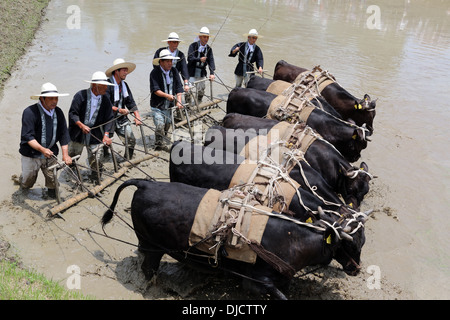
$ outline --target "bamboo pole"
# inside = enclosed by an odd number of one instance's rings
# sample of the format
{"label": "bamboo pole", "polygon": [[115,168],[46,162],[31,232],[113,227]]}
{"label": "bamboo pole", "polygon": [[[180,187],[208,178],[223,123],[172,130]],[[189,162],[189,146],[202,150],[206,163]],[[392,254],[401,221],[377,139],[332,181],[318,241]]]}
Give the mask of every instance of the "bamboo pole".
{"label": "bamboo pole", "polygon": [[95,195],[116,181],[131,167],[143,161],[146,161],[160,154],[148,154],[141,158],[134,159],[123,163],[122,168],[120,169],[110,177],[102,181],[102,183],[86,192],[81,193],[75,196],[70,198],[56,206],[48,210],[48,216],[53,216],[87,198],[92,194]]}
{"label": "bamboo pole", "polygon": [[[204,111],[203,111],[197,115],[195,115],[189,118],[189,121],[193,121],[198,119],[202,117],[211,112],[211,110],[206,110]],[[177,127],[177,128],[186,124],[187,124],[188,120],[186,119],[187,120],[183,120],[177,123],[175,123],[175,127]]]}

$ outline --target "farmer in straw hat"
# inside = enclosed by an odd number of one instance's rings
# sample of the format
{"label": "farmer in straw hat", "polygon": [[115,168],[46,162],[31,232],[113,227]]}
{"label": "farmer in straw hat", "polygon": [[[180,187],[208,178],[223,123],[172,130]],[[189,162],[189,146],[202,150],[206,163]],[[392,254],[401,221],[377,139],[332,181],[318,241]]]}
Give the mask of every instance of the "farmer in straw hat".
{"label": "farmer in straw hat", "polygon": [[[110,99],[115,120],[115,123],[110,134],[111,139],[115,131],[123,143],[127,142],[128,151],[127,149],[129,160],[133,157],[136,139],[132,130],[130,121],[127,116],[128,114],[132,112],[134,116],[134,121],[137,127],[142,124],[139,112],[131,91],[128,85],[125,81],[127,75],[134,71],[136,67],[135,63],[125,62],[123,59],[119,58],[113,61],[113,66],[106,70],[105,75],[110,78],[107,80],[116,86],[113,87],[109,85],[107,91]],[[105,146],[104,151],[105,155],[108,155],[109,148]],[[124,161],[126,158],[122,158],[118,161]]]}
{"label": "farmer in straw hat", "polygon": [[[215,79],[214,70],[215,72],[215,65],[213,51],[211,47],[207,43],[210,37],[212,37],[208,28],[206,27],[202,27],[197,35],[199,39],[195,41],[189,46],[187,62],[188,60],[188,70],[190,78],[189,82],[193,83],[197,81],[205,79],[207,75],[206,67],[208,66],[210,71],[209,80],[212,81]],[[204,95],[206,85],[204,81],[197,84],[197,96],[198,102],[201,102]],[[192,105],[191,99],[188,99],[191,105]]]}
{"label": "farmer in straw hat", "polygon": [[68,153],[68,144],[70,140],[64,113],[57,105],[59,97],[68,96],[68,94],[59,93],[56,87],[50,83],[44,83],[41,88],[41,93],[31,96],[31,99],[38,100],[38,102],[26,108],[23,112],[22,118],[21,139],[19,151],[21,155],[22,173],[19,179],[20,188],[26,190],[32,188],[36,181],[39,170],[42,170],[45,178],[45,186],[48,188],[47,195],[52,198],[56,198],[55,186],[55,178],[52,171],[47,169],[57,163],[57,157],[59,150],[57,145],[58,141],[62,150],[62,160],[68,165],[72,165],[72,160]]}
{"label": "farmer in straw hat", "polygon": [[[230,50],[229,57],[234,57],[238,54],[238,63],[236,67],[234,72],[236,81],[236,87],[241,87],[244,81],[245,87],[250,77],[247,72],[256,71],[262,74],[263,70],[264,61],[262,52],[259,46],[256,45],[256,40],[261,37],[258,33],[256,29],[251,29],[248,34],[244,34],[247,38],[247,42],[240,42],[234,45]],[[254,63],[256,63],[256,70],[254,67]]]}
{"label": "farmer in straw hat", "polygon": [[100,160],[103,156],[103,148],[98,148],[101,143],[109,146],[112,142],[108,134],[113,131],[113,114],[112,105],[109,98],[106,94],[108,86],[114,86],[114,84],[110,83],[105,73],[101,71],[96,71],[92,76],[91,80],[85,80],[85,82],[90,83],[90,88],[78,91],[74,96],[68,113],[69,125],[69,132],[71,140],[69,144],[69,156],[81,155],[84,147],[86,147],[88,154],[88,160],[92,171],[90,177],[94,182],[99,183],[97,172],[97,163],[100,170],[102,169],[102,164]]}
{"label": "farmer in straw hat", "polygon": [[[167,42],[168,45],[166,47],[162,47],[157,50],[154,55],[154,59],[159,57],[160,52],[165,49],[169,50],[172,55],[179,58],[178,60],[173,60],[173,65],[178,71],[182,78],[184,85],[184,91],[187,92],[189,91],[189,74],[188,72],[186,58],[183,52],[178,49],[179,43],[183,42],[179,37],[177,33],[171,32],[168,37],[161,42]],[[155,68],[159,65],[154,65]]]}
{"label": "farmer in straw hat", "polygon": [[150,105],[153,112],[153,119],[155,126],[155,150],[161,150],[164,148],[164,144],[163,140],[169,130],[171,122],[171,108],[175,106],[179,108],[183,108],[181,101],[183,90],[182,83],[177,70],[173,66],[173,60],[177,60],[180,58],[172,56],[169,50],[163,49],[160,53],[158,58],[153,59],[153,64],[160,66],[153,69],[150,74],[150,88],[151,96]]}

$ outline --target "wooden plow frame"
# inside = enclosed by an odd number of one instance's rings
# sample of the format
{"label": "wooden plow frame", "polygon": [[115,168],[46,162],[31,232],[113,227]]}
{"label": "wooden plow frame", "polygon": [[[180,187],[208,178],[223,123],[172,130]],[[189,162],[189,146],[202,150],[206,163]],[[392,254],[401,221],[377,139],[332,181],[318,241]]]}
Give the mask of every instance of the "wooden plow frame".
{"label": "wooden plow frame", "polygon": [[212,110],[210,109],[218,105],[218,104],[224,100],[213,97],[213,81],[211,81],[207,78],[193,82],[195,89],[198,83],[209,81],[210,83],[210,95],[209,97],[205,95],[205,97],[208,97],[208,101],[201,103],[198,102],[198,97],[197,90],[194,94],[191,90],[188,94],[190,94],[195,105],[191,109],[185,105],[183,109],[173,108],[178,114],[178,122],[175,121],[175,116],[173,111],[172,114],[172,134],[177,129],[182,128],[186,129],[189,133],[192,143],[194,140],[194,134],[191,122],[202,118],[208,115]]}
{"label": "wooden plow frame", "polygon": [[[81,201],[89,197],[93,197],[94,196],[105,189],[105,188],[114,183],[131,168],[143,161],[149,160],[155,157],[159,157],[159,153],[153,154],[147,154],[140,158],[129,160],[123,163],[122,167],[118,170],[111,176],[109,178],[105,179],[98,185],[88,190],[70,198],[63,202],[61,200],[58,187],[57,191],[57,195],[58,205],[53,207],[48,210],[48,217],[52,217],[56,215],[60,216],[60,212],[61,212],[67,209]],[[56,182],[57,186],[59,183],[56,176],[57,170],[64,167],[58,164],[51,167],[55,175]],[[76,171],[79,172],[78,168],[75,160]]]}

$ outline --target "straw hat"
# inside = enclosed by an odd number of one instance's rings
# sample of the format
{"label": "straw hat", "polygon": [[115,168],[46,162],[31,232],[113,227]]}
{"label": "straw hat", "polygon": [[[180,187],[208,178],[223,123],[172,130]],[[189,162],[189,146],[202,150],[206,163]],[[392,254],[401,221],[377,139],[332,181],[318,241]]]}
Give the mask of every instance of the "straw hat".
{"label": "straw hat", "polygon": [[180,40],[178,34],[174,32],[171,32],[168,37],[167,39],[160,41],[163,42],[175,41],[178,42],[182,42],[184,41]]}
{"label": "straw hat", "polygon": [[129,62],[125,62],[124,59],[120,58],[119,58],[115,60],[114,59],[113,66],[106,70],[105,74],[109,77],[111,76],[113,71],[123,68],[128,68],[128,74],[134,71],[136,67],[137,66],[133,63]]}
{"label": "straw hat", "polygon": [[41,92],[42,93],[31,96],[30,98],[36,100],[40,98],[38,97],[58,97],[67,96],[70,94],[66,93],[58,93],[57,87],[53,85],[54,84],[48,82],[49,83],[44,83],[41,87]]}
{"label": "straw hat", "polygon": [[160,51],[159,56],[158,58],[153,59],[153,65],[158,65],[160,60],[162,59],[165,60],[177,60],[181,58],[177,57],[172,56],[172,55],[168,49],[164,49]]}
{"label": "straw hat", "polygon": [[259,35],[256,29],[252,29],[246,34],[242,34],[246,37],[253,36],[260,38],[264,37],[260,35]]}
{"label": "straw hat", "polygon": [[93,84],[99,84],[111,86],[115,86],[115,85],[107,81],[108,79],[105,73],[101,71],[98,71],[93,73],[91,80],[84,80],[85,82]]}
{"label": "straw hat", "polygon": [[198,36],[202,36],[215,37],[211,35],[210,36],[210,32],[208,28],[206,27],[202,27],[199,32],[200,33],[197,33]]}

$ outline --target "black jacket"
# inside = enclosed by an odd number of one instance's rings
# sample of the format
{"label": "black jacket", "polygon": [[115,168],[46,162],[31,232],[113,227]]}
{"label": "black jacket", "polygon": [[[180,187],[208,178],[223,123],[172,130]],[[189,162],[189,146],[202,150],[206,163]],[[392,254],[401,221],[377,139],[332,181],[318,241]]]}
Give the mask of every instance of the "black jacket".
{"label": "black jacket", "polygon": [[[128,97],[124,98],[122,102],[122,106],[125,107],[131,112],[137,111],[137,106],[134,99],[131,91],[128,85],[124,80],[123,82],[125,83],[128,93]],[[115,97],[114,93],[115,89],[116,88],[112,86],[108,86],[107,93],[109,97],[110,101],[112,105],[117,107],[118,101],[114,101]],[[116,121],[120,124],[121,124],[127,121],[128,117],[126,116],[120,116]],[[116,118],[118,115],[118,111],[114,112],[113,110],[113,116]],[[109,77],[108,81],[112,83],[114,82]],[[122,84],[119,85],[122,86]]]}
{"label": "black jacket", "polygon": [[[43,154],[28,145],[28,142],[34,139],[41,144],[42,142],[42,124],[38,102],[26,108],[23,112],[22,117],[21,140],[19,150],[20,154],[28,157],[37,158]],[[68,145],[70,138],[68,133],[66,120],[63,112],[59,107],[55,107],[55,114],[57,117],[57,131],[55,144],[50,149],[57,157],[59,150],[57,144],[58,141],[61,146]],[[53,121],[49,116],[45,115],[47,120],[46,124],[47,132],[47,144],[49,144],[51,140],[53,129]]]}
{"label": "black jacket", "polygon": [[[185,54],[179,50],[178,51],[177,55],[180,59],[175,61],[177,61],[177,62],[175,67],[181,75],[184,81],[185,80],[189,80],[189,76]],[[167,47],[162,47],[157,50],[154,55],[154,59],[159,57],[160,51],[164,50],[162,49],[167,49]],[[159,65],[154,65],[154,68],[159,67]]]}
{"label": "black jacket", "polygon": [[[84,123],[87,104],[87,91],[91,89],[89,88],[77,92],[74,96],[68,114],[69,130],[71,141],[83,143],[83,134],[80,128],[76,124],[77,121]],[[113,118],[112,104],[111,104],[109,95],[107,92],[102,98],[99,112],[93,127],[97,127],[101,124],[105,124],[102,131],[100,127],[91,130],[91,134],[97,138],[91,137],[90,140],[90,144],[97,144],[102,142],[104,132],[113,132],[113,122],[111,121]]]}
{"label": "black jacket", "polygon": [[[238,63],[235,69],[234,73],[239,76],[244,76],[243,71],[244,61],[246,42],[236,43],[231,49],[230,52],[229,57],[234,57],[238,54]],[[247,60],[247,72],[254,71],[258,71],[259,67],[263,68],[264,63],[263,56],[261,49],[255,43],[254,48],[254,52],[250,60]],[[239,51],[233,54],[232,51],[238,46],[240,47]],[[253,65],[253,64],[256,63],[256,70]]]}
{"label": "black jacket", "polygon": [[[157,96],[155,93],[156,91],[160,90],[167,93],[165,90],[163,76],[165,76],[161,70],[160,65],[152,70],[149,77],[150,85],[151,98],[150,102],[150,106],[153,108],[164,109],[164,104],[166,100],[165,98]],[[180,77],[178,75],[178,71],[173,66],[170,71],[173,79],[173,95],[183,92],[183,88]]]}
{"label": "black jacket", "polygon": [[[205,56],[207,57],[206,62],[202,64],[201,69],[201,76],[204,77],[207,75],[206,66],[208,66],[210,71],[210,75],[214,75],[215,65],[213,51],[211,47],[207,44],[205,50],[199,55],[198,49],[199,47],[199,41],[192,43],[189,47],[187,60],[188,62],[188,68],[189,76],[192,77],[195,75],[195,70],[198,62],[200,62],[200,58]],[[206,50],[206,55],[204,54]]]}

